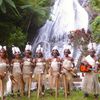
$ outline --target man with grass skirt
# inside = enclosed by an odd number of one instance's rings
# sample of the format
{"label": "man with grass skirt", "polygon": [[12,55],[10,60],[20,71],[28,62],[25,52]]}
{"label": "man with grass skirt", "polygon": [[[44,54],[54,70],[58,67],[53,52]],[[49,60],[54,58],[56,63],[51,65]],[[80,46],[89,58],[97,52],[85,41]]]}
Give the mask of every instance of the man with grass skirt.
{"label": "man with grass skirt", "polygon": [[96,48],[96,44],[94,43],[89,43],[88,47],[88,51],[89,53],[84,59],[82,62],[84,65],[88,67],[89,71],[85,73],[84,79],[83,82],[82,90],[84,91],[84,96],[87,97],[90,95],[88,94],[93,94],[96,100],[97,99],[98,100],[98,96],[100,92],[100,90],[98,78],[97,70],[97,66],[96,61],[97,63],[97,58],[95,54]]}

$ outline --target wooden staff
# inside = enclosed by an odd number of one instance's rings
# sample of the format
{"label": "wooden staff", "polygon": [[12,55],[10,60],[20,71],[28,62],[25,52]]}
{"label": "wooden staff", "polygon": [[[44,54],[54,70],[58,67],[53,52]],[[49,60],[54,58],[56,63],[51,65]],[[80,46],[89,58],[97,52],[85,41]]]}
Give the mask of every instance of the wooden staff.
{"label": "wooden staff", "polygon": [[53,87],[53,79],[52,81],[53,77],[52,79],[53,75],[52,77],[50,73],[50,81],[49,79],[50,83],[50,89],[54,88]]}
{"label": "wooden staff", "polygon": [[1,88],[1,100],[5,100],[3,99],[4,97],[4,84],[3,79],[5,78],[6,72],[4,72],[2,76],[2,74],[0,74],[0,78]]}
{"label": "wooden staff", "polygon": [[3,79],[0,79],[1,87],[1,100],[3,100],[4,94],[4,88]]}
{"label": "wooden staff", "polygon": [[32,75],[30,75],[29,82],[28,86],[29,84],[28,89],[28,98],[30,98],[31,91],[31,87],[32,79]]}
{"label": "wooden staff", "polygon": [[62,77],[63,77],[64,90],[65,99],[67,96],[67,84],[66,75],[64,73]]}
{"label": "wooden staff", "polygon": [[55,88],[56,86],[55,93],[55,97],[57,100],[58,94],[59,82],[59,75],[58,73],[55,77],[54,75],[55,79]]}
{"label": "wooden staff", "polygon": [[25,95],[24,94],[24,85],[23,76],[21,74],[21,84],[20,88],[21,96]]}
{"label": "wooden staff", "polygon": [[58,76],[56,76],[55,81],[56,85],[55,94],[55,98],[59,97],[58,96]]}
{"label": "wooden staff", "polygon": [[50,89],[54,88],[53,87],[53,77],[52,72],[53,72],[52,68],[49,69],[50,81]]}
{"label": "wooden staff", "polygon": [[74,72],[73,71],[71,68],[70,70],[64,67],[63,66],[64,69],[70,72],[73,76],[77,76],[78,75]]}
{"label": "wooden staff", "polygon": [[39,74],[38,77],[38,83],[37,96],[37,100],[39,98],[40,94],[41,82],[41,74]]}

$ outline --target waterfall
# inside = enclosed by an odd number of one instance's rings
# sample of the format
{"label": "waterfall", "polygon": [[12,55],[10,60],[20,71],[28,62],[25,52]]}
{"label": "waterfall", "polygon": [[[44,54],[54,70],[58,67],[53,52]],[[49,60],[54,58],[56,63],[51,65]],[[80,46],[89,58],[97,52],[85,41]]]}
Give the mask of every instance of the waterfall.
{"label": "waterfall", "polygon": [[[42,45],[44,49],[46,59],[47,58],[51,56],[50,52],[53,46],[57,45],[59,47],[59,51],[60,51],[62,57],[63,44],[68,44],[69,40],[68,39],[68,34],[70,34],[70,31],[78,29],[80,29],[84,28],[86,32],[88,28],[88,15],[84,8],[81,6],[78,0],[55,0],[54,6],[51,9],[50,17],[46,22],[44,26],[39,30],[39,33],[37,37],[35,37],[35,40],[34,40],[32,45],[33,49],[33,53],[34,53],[36,48],[38,44],[41,44]],[[72,55],[76,57],[77,59],[79,55],[76,55],[80,53],[78,52],[74,54],[75,51],[77,51],[74,47],[73,53]]]}

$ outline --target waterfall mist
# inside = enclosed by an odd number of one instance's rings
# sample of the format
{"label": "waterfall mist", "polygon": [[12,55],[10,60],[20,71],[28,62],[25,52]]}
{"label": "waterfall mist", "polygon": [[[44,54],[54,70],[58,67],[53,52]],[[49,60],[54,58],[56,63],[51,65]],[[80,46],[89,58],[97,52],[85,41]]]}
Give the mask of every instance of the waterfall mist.
{"label": "waterfall mist", "polygon": [[[68,44],[69,43],[68,34],[70,34],[70,31],[77,30],[75,29],[80,29],[84,28],[86,32],[88,28],[88,15],[86,11],[80,4],[78,0],[55,0],[54,6],[51,9],[50,17],[49,18],[46,22],[44,26],[39,30],[39,34],[35,38],[33,41],[32,47],[33,53],[34,55],[37,46],[40,44],[41,44],[41,45],[44,49],[44,54],[46,58],[50,57],[51,55],[51,53],[50,53],[53,46],[58,46],[60,54],[61,54],[62,57],[63,55],[63,46],[64,44]],[[80,54],[80,52],[77,48],[73,47],[72,48],[72,55],[75,59],[79,59],[78,58]]]}

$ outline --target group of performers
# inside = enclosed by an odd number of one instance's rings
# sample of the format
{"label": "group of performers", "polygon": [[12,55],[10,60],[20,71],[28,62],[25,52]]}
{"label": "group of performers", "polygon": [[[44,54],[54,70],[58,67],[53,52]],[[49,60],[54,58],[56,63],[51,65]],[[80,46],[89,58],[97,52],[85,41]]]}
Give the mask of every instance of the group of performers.
{"label": "group of performers", "polygon": [[[9,61],[7,57],[7,51],[5,47],[1,46],[0,47],[0,88],[1,96],[2,100],[4,99],[4,93],[6,90],[6,84],[8,80],[8,76],[10,76],[10,79],[12,83],[11,89],[15,96],[19,91],[21,96],[27,94],[29,98],[31,93],[30,94],[31,86],[32,82],[35,81],[37,82],[37,97],[38,99],[40,95],[44,95],[45,93],[45,83],[47,76],[48,78],[50,90],[51,95],[53,95],[53,90],[55,90],[55,97],[57,97],[59,93],[58,90],[61,85],[62,85],[64,89],[64,94],[66,98],[70,93],[72,89],[73,77],[76,76],[77,76],[77,68],[74,63],[74,59],[70,56],[71,52],[70,48],[68,46],[64,46],[64,52],[63,50],[64,56],[62,59],[60,56],[60,54],[57,46],[53,47],[51,51],[51,58],[45,59],[44,56],[43,48],[39,45],[36,50],[36,55],[33,59],[32,56],[31,45],[27,44],[25,49],[24,56],[22,59],[20,56],[21,52],[19,48],[14,46],[12,49],[12,54],[13,52],[14,58],[13,57],[12,61]],[[81,73],[85,73],[83,84],[83,86],[82,88],[84,92],[84,96],[87,97],[91,92],[97,98],[99,94],[99,83],[97,75],[97,65],[98,65],[96,56],[95,55],[95,51],[92,47],[89,51],[89,55],[85,57],[82,59],[82,63],[87,66],[88,65],[90,65],[91,66],[93,70],[89,70],[87,73],[83,72]]]}

